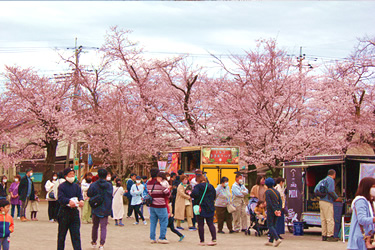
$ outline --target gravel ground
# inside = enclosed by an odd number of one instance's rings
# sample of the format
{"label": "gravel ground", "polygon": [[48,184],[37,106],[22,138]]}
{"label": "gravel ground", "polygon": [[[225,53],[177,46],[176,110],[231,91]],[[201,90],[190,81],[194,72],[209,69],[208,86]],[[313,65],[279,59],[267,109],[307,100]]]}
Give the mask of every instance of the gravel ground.
{"label": "gravel ground", "polygon": [[[149,222],[146,226],[142,224],[137,225],[133,225],[135,219],[124,219],[125,227],[116,227],[113,220],[111,218],[107,230],[107,240],[104,248],[108,250],[133,249],[176,249],[207,248],[230,249],[250,248],[255,249],[271,249],[263,244],[267,241],[266,236],[256,237],[252,234],[251,236],[246,236],[242,233],[218,235],[217,238],[218,245],[213,247],[205,246],[198,246],[199,239],[198,232],[184,230],[182,232],[186,237],[182,242],[178,242],[179,237],[168,230],[167,237],[170,243],[166,245],[156,244],[150,244],[149,237]],[[49,222],[47,214],[47,202],[41,200],[39,208],[38,217],[39,221],[20,222],[19,220],[15,220],[15,231],[11,236],[10,245],[13,250],[22,250],[29,249],[48,250],[57,249],[57,234],[58,224]],[[294,236],[289,233],[286,234],[282,243],[279,247],[281,249],[328,249],[332,250],[339,249],[346,249],[346,244],[341,242],[322,242],[320,235],[320,228],[312,228],[306,231],[304,236]],[[92,249],[91,244],[91,230],[92,224],[81,224],[81,233],[82,249]],[[66,249],[72,249],[69,232],[66,239]],[[205,229],[206,243],[211,239],[207,226]],[[148,216],[147,209],[145,209],[146,213],[146,219]],[[157,236],[158,238],[159,228],[157,228]],[[186,227],[186,223],[181,225]]]}

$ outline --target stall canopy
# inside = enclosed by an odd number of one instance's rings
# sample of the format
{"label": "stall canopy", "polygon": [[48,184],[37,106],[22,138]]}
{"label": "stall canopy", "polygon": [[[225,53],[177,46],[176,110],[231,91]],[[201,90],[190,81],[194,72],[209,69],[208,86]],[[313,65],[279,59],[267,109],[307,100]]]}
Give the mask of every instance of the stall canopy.
{"label": "stall canopy", "polygon": [[375,155],[323,155],[321,156],[307,156],[298,161],[283,162],[283,166],[279,167],[281,168],[306,168],[314,166],[321,166],[328,165],[326,166],[332,165],[341,164],[345,163],[346,160],[351,161],[366,162],[371,163],[375,163]]}

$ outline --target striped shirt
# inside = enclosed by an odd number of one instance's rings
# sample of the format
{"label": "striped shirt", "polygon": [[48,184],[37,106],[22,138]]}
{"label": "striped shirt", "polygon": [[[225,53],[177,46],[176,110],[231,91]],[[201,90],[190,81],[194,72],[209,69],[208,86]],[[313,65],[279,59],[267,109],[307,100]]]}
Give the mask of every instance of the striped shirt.
{"label": "striped shirt", "polygon": [[153,199],[151,206],[151,207],[156,208],[167,208],[167,205],[166,198],[168,198],[170,194],[170,190],[167,188],[163,186],[158,182],[157,182],[156,178],[153,178],[152,180],[147,183],[147,188],[150,195]]}

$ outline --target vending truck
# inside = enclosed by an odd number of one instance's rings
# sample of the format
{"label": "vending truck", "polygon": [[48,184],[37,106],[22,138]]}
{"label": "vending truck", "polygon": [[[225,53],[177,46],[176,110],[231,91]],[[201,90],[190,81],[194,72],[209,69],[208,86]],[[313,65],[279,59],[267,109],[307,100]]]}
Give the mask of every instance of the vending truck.
{"label": "vending truck", "polygon": [[169,150],[162,153],[167,154],[167,160],[165,164],[158,164],[162,171],[172,172],[176,172],[180,169],[184,170],[185,174],[189,176],[195,175],[194,170],[197,169],[201,169],[208,179],[210,183],[216,187],[220,182],[221,177],[227,177],[231,186],[235,181],[235,176],[239,169],[239,162],[240,148],[237,146],[196,146],[194,147],[182,147]]}
{"label": "vending truck", "polygon": [[[314,193],[314,189],[318,182],[326,177],[329,169],[334,169],[336,172],[335,187],[335,191],[343,200],[343,202],[334,202],[335,226],[335,235],[337,235],[340,228],[341,217],[343,214],[345,222],[349,222],[351,215],[351,203],[354,198],[359,182],[363,177],[370,176],[375,176],[375,155],[348,155],[333,155],[311,156],[304,157],[299,161],[285,162],[283,165],[288,190],[287,201],[287,205],[289,212],[290,222],[297,221],[303,221],[305,228],[317,226],[321,226],[320,216],[319,199]],[[288,224],[289,231],[293,230],[292,224]]]}

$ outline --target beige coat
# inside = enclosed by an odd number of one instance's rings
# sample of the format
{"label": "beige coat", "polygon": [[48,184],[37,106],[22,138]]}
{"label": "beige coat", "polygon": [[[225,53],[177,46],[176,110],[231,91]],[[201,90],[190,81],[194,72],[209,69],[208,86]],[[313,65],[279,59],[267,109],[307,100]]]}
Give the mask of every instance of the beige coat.
{"label": "beige coat", "polygon": [[[190,218],[193,217],[192,204],[192,200],[191,202],[190,196],[185,193],[185,188],[182,183],[178,186],[177,190],[177,194],[175,204],[175,214],[174,218],[178,220],[184,220],[185,218],[185,216]],[[189,200],[190,201],[190,205],[188,206],[185,205],[185,200]],[[186,210],[186,215],[185,213]]]}
{"label": "beige coat", "polygon": [[[265,201],[266,200],[261,198],[263,197],[259,197],[259,187],[261,186],[257,185],[254,185],[251,190],[250,195],[250,197],[255,197],[261,200]],[[267,190],[268,189],[266,185],[264,185],[265,190]]]}

